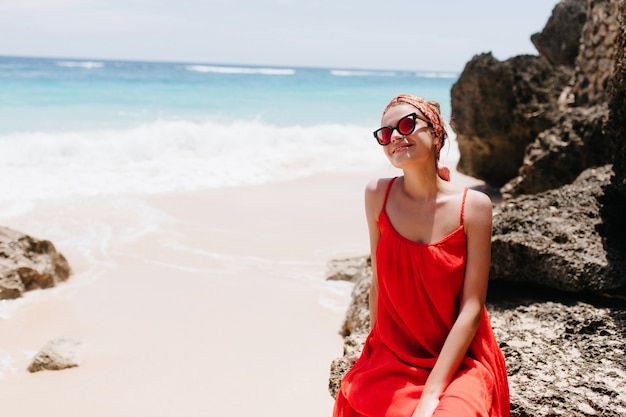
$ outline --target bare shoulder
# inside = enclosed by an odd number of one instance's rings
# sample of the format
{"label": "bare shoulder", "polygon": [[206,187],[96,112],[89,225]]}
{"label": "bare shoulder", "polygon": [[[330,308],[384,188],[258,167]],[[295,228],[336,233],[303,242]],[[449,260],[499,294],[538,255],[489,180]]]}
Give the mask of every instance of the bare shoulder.
{"label": "bare shoulder", "polygon": [[464,213],[465,220],[468,225],[476,224],[477,225],[483,225],[491,227],[492,215],[493,208],[491,199],[488,195],[480,191],[468,189],[465,205],[465,215]]}
{"label": "bare shoulder", "polygon": [[368,182],[365,189],[366,199],[369,195],[369,197],[373,197],[377,196],[381,194],[384,196],[389,185],[393,178],[377,178],[379,179],[374,179]]}
{"label": "bare shoulder", "polygon": [[492,202],[489,196],[483,192],[471,189],[468,189],[466,200],[466,204],[470,204],[474,208],[480,210],[488,210],[490,213],[492,210]]}
{"label": "bare shoulder", "polygon": [[377,218],[383,204],[386,192],[392,179],[393,178],[379,178],[369,181],[365,188],[365,203],[368,216],[372,216],[373,218]]}

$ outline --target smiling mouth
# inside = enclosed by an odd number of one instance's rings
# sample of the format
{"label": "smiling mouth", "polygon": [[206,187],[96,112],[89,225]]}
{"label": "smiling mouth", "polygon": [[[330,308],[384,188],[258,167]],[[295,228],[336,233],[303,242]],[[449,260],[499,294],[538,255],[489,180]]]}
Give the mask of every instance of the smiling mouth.
{"label": "smiling mouth", "polygon": [[397,152],[406,150],[411,146],[409,145],[401,145],[403,146],[399,146],[393,150],[394,155]]}

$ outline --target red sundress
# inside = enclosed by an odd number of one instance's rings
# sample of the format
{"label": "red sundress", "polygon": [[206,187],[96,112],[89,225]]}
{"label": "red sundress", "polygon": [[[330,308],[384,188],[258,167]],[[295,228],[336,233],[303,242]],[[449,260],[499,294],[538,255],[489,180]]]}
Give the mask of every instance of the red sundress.
{"label": "red sundress", "polygon": [[[333,411],[333,417],[410,417],[416,408],[425,383],[458,313],[458,305],[464,277],[467,251],[463,220],[467,188],[464,192],[460,213],[460,227],[439,241],[426,244],[417,243],[402,236],[393,227],[385,210],[393,179],[388,186],[378,223],[380,237],[376,251],[378,284],[378,301],[377,320],[367,339],[360,358],[342,380]],[[506,417],[510,415],[509,391],[504,358],[495,339],[485,308],[479,327],[467,353],[452,381],[440,396],[440,402],[433,415],[437,417],[462,417],[467,416]]]}

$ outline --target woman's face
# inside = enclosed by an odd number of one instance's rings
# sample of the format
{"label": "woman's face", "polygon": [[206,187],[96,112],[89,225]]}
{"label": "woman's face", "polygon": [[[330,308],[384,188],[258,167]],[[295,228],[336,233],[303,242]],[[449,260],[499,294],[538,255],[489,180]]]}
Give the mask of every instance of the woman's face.
{"label": "woman's face", "polygon": [[[394,167],[401,168],[409,163],[434,161],[434,136],[431,129],[426,122],[418,117],[425,118],[419,110],[409,104],[401,103],[391,107],[383,116],[381,126],[393,127],[390,143],[383,147],[385,153]],[[403,136],[396,128],[399,120],[412,113],[417,113],[418,116],[415,120],[415,128],[412,133]]]}

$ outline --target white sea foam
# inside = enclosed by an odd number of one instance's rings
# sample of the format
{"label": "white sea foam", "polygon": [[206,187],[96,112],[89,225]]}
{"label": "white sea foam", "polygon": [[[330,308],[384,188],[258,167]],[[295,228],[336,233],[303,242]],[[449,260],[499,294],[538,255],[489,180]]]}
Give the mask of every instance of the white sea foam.
{"label": "white sea foam", "polygon": [[83,68],[90,69],[101,68],[105,66],[105,64],[101,62],[89,61],[57,61],[56,64],[57,66],[73,68]]}
{"label": "white sea foam", "polygon": [[330,70],[330,73],[335,76],[349,77],[354,76],[375,76],[392,77],[397,75],[397,73],[392,71],[377,71],[355,70]]}
{"label": "white sea foam", "polygon": [[17,370],[15,364],[16,366],[17,360],[11,356],[10,353],[4,351],[0,351],[0,380],[4,379],[6,373],[14,374]]}
{"label": "white sea foam", "polygon": [[430,78],[457,78],[458,74],[454,72],[428,71],[419,71],[414,74],[419,77]]}
{"label": "white sea foam", "polygon": [[296,71],[294,69],[284,68],[268,68],[246,67],[218,66],[206,65],[188,65],[184,68],[189,71],[205,73],[239,74],[250,74],[273,75],[294,75]]}
{"label": "white sea foam", "polygon": [[258,122],[241,120],[230,123],[175,121],[159,121],[123,130],[103,130],[57,133],[19,133],[0,135],[0,190],[0,200],[18,211],[17,202],[59,197],[127,193],[154,193],[280,181],[322,172],[358,171],[365,168],[385,166],[386,162],[367,128],[347,125],[328,125],[279,127]]}

